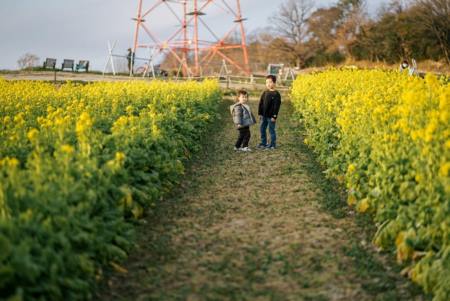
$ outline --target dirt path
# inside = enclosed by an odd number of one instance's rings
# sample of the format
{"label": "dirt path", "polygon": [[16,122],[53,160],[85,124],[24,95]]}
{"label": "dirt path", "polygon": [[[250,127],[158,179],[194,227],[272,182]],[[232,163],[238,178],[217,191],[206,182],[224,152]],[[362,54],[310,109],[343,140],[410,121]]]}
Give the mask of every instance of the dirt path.
{"label": "dirt path", "polygon": [[154,216],[147,218],[147,224],[140,229],[140,239],[138,247],[125,265],[129,273],[111,275],[107,286],[100,291],[99,297],[104,300],[424,300],[418,290],[398,274],[398,268],[390,263],[381,264],[379,260],[386,261],[372,250],[368,237],[361,226],[362,220],[355,218],[345,206],[329,181],[325,180],[310,152],[302,142],[301,129],[290,117],[292,109],[288,102],[283,103],[278,126],[279,148],[275,151],[255,149],[259,136],[257,128],[253,126],[251,144],[256,151],[249,153],[236,153],[231,149],[236,136],[227,108],[230,102],[224,101],[223,113],[211,138],[192,164],[181,187],[174,196],[164,201]]}

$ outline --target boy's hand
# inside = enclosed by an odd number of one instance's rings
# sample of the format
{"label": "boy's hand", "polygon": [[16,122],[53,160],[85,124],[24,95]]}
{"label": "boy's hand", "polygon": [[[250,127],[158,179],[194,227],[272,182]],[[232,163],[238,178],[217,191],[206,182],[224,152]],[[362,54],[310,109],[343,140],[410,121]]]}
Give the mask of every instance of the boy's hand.
{"label": "boy's hand", "polygon": [[271,120],[274,124],[276,121],[276,119],[275,118],[271,118]]}
{"label": "boy's hand", "polygon": [[259,115],[259,121],[262,121],[263,117],[262,115]]}

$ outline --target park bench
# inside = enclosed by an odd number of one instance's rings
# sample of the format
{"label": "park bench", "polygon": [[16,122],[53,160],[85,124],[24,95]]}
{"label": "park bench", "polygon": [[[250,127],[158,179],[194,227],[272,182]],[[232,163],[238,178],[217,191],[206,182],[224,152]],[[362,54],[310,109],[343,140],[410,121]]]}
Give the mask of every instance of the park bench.
{"label": "park bench", "polygon": [[43,68],[46,69],[48,68],[55,69],[56,63],[56,59],[52,58],[46,58],[46,59],[43,64]]}
{"label": "park bench", "polygon": [[71,69],[73,72],[74,68],[74,60],[68,59],[64,59],[61,70],[67,69]]}
{"label": "park bench", "polygon": [[87,60],[80,60],[78,64],[76,66],[76,70],[77,72],[81,70],[85,70],[87,73],[89,70],[89,61]]}

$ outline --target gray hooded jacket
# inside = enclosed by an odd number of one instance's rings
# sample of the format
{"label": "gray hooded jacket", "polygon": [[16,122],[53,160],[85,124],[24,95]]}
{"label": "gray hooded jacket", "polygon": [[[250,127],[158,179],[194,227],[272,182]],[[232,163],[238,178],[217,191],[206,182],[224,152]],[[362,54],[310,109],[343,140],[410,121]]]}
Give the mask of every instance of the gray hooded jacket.
{"label": "gray hooded jacket", "polygon": [[233,118],[233,121],[235,125],[239,128],[246,127],[256,124],[256,120],[254,116],[251,111],[250,107],[245,104],[237,103],[235,104],[230,106],[230,111]]}

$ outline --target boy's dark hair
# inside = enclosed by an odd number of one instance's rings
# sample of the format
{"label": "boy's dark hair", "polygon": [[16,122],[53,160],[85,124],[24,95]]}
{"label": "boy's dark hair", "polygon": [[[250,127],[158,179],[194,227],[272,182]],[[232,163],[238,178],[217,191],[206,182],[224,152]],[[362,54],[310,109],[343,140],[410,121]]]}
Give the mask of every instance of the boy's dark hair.
{"label": "boy's dark hair", "polygon": [[248,96],[248,92],[246,90],[242,89],[241,89],[237,91],[237,97],[239,97],[241,95]]}
{"label": "boy's dark hair", "polygon": [[271,79],[273,83],[276,83],[277,79],[275,75],[268,75],[267,74],[266,79]]}

